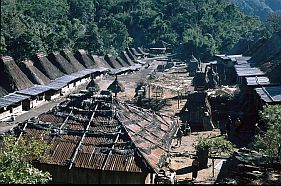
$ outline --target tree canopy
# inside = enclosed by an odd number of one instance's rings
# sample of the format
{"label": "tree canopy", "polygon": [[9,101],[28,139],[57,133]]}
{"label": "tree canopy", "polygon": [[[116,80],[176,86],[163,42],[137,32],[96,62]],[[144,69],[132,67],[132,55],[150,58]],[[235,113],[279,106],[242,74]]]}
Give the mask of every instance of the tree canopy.
{"label": "tree canopy", "polygon": [[36,168],[32,166],[30,161],[36,159],[43,158],[44,151],[48,149],[48,145],[38,140],[33,138],[28,140],[21,138],[18,139],[14,137],[10,136],[5,136],[2,142],[2,148],[0,148],[0,184],[41,184],[49,182],[51,179],[50,173],[41,171]]}
{"label": "tree canopy", "polygon": [[256,18],[244,15],[228,0],[156,0],[85,0],[81,1],[71,0],[43,0],[39,2],[35,0],[1,0],[1,38],[0,51],[1,55],[9,55],[13,57],[17,60],[22,60],[30,57],[38,52],[45,52],[47,53],[65,48],[75,50],[82,47],[92,54],[104,55],[108,53],[117,54],[129,46],[140,46],[149,47],[161,40],[171,44],[176,48],[182,45],[183,53],[207,56],[229,50],[241,37],[249,38],[260,34],[262,29],[260,21]]}

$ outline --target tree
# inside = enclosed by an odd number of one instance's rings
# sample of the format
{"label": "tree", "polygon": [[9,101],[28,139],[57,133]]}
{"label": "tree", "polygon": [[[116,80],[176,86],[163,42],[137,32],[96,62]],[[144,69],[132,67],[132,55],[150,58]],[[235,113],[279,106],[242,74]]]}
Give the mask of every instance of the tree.
{"label": "tree", "polygon": [[41,184],[49,182],[51,179],[50,173],[41,171],[31,165],[31,160],[43,158],[43,152],[49,148],[47,144],[34,138],[29,139],[25,140],[21,137],[17,142],[17,138],[10,136],[5,136],[2,142],[4,147],[0,151],[0,184]]}
{"label": "tree", "polygon": [[264,106],[262,111],[260,111],[260,115],[262,119],[263,120],[264,120],[267,126],[267,130],[265,134],[261,133],[256,136],[253,142],[250,146],[253,149],[268,155],[271,160],[275,160],[277,159],[280,163],[281,161],[281,124],[280,126],[281,120],[281,106],[279,105],[267,105],[265,106]]}

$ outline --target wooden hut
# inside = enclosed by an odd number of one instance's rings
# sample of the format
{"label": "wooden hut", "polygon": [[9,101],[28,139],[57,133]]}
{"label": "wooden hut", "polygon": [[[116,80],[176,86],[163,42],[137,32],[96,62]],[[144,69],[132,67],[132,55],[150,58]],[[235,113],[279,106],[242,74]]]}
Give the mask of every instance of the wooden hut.
{"label": "wooden hut", "polygon": [[51,88],[47,86],[41,85],[34,85],[34,86],[23,90],[17,91],[14,93],[21,95],[29,96],[30,97],[28,101],[23,102],[23,109],[25,110],[29,110],[33,108],[35,108],[44,104],[48,101],[47,96],[51,90]]}
{"label": "wooden hut", "polygon": [[52,80],[53,80],[64,75],[64,73],[62,72],[55,66],[50,62],[44,53],[37,53],[31,60],[33,61],[35,66],[49,78]]}
{"label": "wooden hut", "polygon": [[49,62],[50,61],[61,71],[66,74],[70,74],[75,72],[77,71],[73,65],[69,62],[61,55],[60,54],[59,52],[53,52],[48,55]]}
{"label": "wooden hut", "polygon": [[21,70],[17,65],[11,56],[2,56],[0,62],[0,72],[1,76],[0,85],[1,86],[6,90],[9,92],[12,92],[16,90],[20,90],[33,86],[33,84],[28,78]]}
{"label": "wooden hut", "polygon": [[79,71],[85,69],[85,68],[74,56],[71,52],[70,50],[66,49],[65,49],[59,53],[61,54],[61,55],[71,63],[76,70],[77,71]]}
{"label": "wooden hut", "polygon": [[116,68],[121,68],[122,67],[116,60],[113,55],[109,54],[106,54],[104,58],[109,65],[113,68],[118,69]]}
{"label": "wooden hut", "polygon": [[87,68],[91,68],[95,67],[95,64],[93,60],[89,57],[84,49],[80,49],[76,51],[74,55],[75,58],[82,64]]}
{"label": "wooden hut", "polygon": [[[203,92],[195,92],[191,94],[188,94],[187,99],[187,101],[185,105],[182,109],[180,113],[181,113],[182,121],[187,122],[188,122],[193,130],[201,130],[205,128],[212,129],[212,121],[210,116],[211,114],[211,107],[209,102],[207,93],[202,91]],[[204,127],[204,124],[210,124],[210,126]]]}
{"label": "wooden hut", "polygon": [[13,93],[11,93],[7,95],[0,98],[0,121],[2,121],[23,113],[24,109],[23,106],[23,102],[25,101],[29,101],[30,96],[20,95]]}
{"label": "wooden hut", "polygon": [[26,61],[22,61],[19,65],[21,69],[27,76],[32,82],[34,84],[45,85],[51,82],[51,80],[41,72],[38,68],[34,66],[34,63],[30,60],[24,60]]}

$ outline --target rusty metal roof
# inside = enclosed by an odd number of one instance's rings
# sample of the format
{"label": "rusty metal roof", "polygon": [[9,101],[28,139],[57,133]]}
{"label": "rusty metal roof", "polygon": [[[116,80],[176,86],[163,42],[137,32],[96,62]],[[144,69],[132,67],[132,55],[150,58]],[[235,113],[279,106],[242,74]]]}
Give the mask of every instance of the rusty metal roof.
{"label": "rusty metal roof", "polygon": [[[73,167],[111,171],[142,172],[150,171],[158,172],[162,165],[163,159],[166,155],[172,141],[172,137],[176,130],[176,126],[175,122],[171,122],[171,118],[164,116],[123,103],[116,100],[112,103],[112,101],[107,99],[95,101],[95,98],[85,94],[84,96],[69,100],[49,111],[40,115],[32,121],[26,121],[17,127],[23,128],[23,124],[27,124],[23,133],[22,131],[22,136],[27,138],[34,137],[45,140],[52,145],[50,151],[46,152],[49,157],[48,159],[41,160],[41,163],[63,166],[68,166],[69,170]],[[21,130],[14,130],[20,132]]]}

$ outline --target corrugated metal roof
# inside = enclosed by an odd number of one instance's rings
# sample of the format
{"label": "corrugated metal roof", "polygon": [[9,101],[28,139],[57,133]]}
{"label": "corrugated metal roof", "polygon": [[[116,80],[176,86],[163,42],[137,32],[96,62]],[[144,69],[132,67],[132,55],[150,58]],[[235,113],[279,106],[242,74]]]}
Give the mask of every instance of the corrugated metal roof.
{"label": "corrugated metal roof", "polygon": [[11,105],[14,104],[15,104],[30,98],[30,96],[24,95],[20,95],[15,93],[11,93],[7,95],[0,98],[0,108],[6,107]]}
{"label": "corrugated metal roof", "polygon": [[255,76],[257,77],[246,77],[246,82],[248,86],[264,85],[270,85],[270,81],[268,77],[264,76],[259,77]]}
{"label": "corrugated metal roof", "polygon": [[[175,132],[175,123],[170,122],[170,118],[162,116],[121,103],[114,103],[118,113],[116,117],[112,117],[112,113],[108,115],[106,111],[114,106],[112,102],[104,98],[99,100],[94,104],[101,104],[101,107],[94,106],[102,110],[84,109],[83,100],[73,102],[74,107],[70,108],[61,106],[46,113],[39,115],[35,122],[28,123],[26,131],[23,135],[28,138],[32,136],[38,138],[42,137],[42,132],[35,132],[43,127],[48,132],[43,135],[44,139],[50,142],[52,146],[50,153],[51,158],[45,161],[40,161],[43,163],[65,166],[81,168],[105,170],[110,171],[118,171],[141,172],[151,170],[159,171],[162,160],[162,156],[166,154],[172,141],[172,137]],[[91,100],[91,98],[86,94],[83,99]]]}
{"label": "corrugated metal roof", "polygon": [[238,76],[240,77],[244,77],[248,76],[246,77],[255,76],[265,76],[265,73],[260,70],[260,69],[256,67],[252,67],[244,66],[244,67],[240,65],[235,65],[235,69]]}
{"label": "corrugated metal roof", "polygon": [[255,89],[258,95],[259,95],[261,99],[267,103],[280,103],[281,101],[281,86],[273,86],[271,87],[267,87],[257,88]]}
{"label": "corrugated metal roof", "polygon": [[14,93],[27,95],[34,96],[35,96],[45,92],[51,89],[49,88],[51,87],[40,85],[34,85],[34,86],[23,90],[17,91]]}

